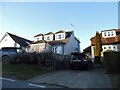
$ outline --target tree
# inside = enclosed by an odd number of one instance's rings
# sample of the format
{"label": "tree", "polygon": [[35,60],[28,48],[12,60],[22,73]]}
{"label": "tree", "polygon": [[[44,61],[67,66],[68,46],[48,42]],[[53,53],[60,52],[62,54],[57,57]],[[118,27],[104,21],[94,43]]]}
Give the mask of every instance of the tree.
{"label": "tree", "polygon": [[101,54],[102,48],[101,38],[99,32],[96,32],[95,41],[95,64],[100,64],[101,62],[100,58]]}

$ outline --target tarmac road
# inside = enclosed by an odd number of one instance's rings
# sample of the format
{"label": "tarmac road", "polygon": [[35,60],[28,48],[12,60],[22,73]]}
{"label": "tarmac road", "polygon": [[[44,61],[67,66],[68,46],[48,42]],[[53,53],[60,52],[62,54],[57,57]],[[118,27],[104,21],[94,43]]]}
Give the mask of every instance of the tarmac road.
{"label": "tarmac road", "polygon": [[0,80],[1,81],[2,79],[2,86],[3,90],[5,88],[14,88],[12,89],[17,88],[27,88],[25,89],[29,88],[27,89],[34,88],[62,88],[64,87],[54,85],[50,85],[37,83],[33,83],[28,81],[18,80],[9,78],[5,78],[1,77]]}
{"label": "tarmac road", "polygon": [[55,72],[42,75],[41,75],[30,80],[28,81],[35,82],[43,83],[54,84],[61,85],[71,88],[112,88],[112,86],[110,80],[105,72],[103,68],[94,68],[94,69],[89,71],[83,70],[67,70]]}

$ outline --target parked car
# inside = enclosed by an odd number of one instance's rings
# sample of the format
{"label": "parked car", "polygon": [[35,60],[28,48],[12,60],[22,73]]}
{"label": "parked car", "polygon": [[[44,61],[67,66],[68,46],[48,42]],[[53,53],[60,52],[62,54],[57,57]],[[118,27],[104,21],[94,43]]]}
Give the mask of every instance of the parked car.
{"label": "parked car", "polygon": [[71,59],[69,63],[70,68],[72,69],[81,68],[89,70],[90,69],[93,67],[93,62],[91,58],[88,57],[90,56],[88,56],[83,53],[71,53]]}
{"label": "parked car", "polygon": [[2,62],[7,62],[9,59],[10,55],[13,55],[17,53],[21,53],[25,52],[22,48],[12,47],[3,47],[2,49],[1,47],[0,53],[1,51],[0,56],[2,60]]}

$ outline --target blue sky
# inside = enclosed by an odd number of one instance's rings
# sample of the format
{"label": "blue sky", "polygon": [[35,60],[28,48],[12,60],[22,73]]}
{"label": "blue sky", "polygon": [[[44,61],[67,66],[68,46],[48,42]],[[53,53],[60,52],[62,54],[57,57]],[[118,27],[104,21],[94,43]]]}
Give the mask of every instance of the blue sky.
{"label": "blue sky", "polygon": [[[21,2],[17,3],[13,2],[2,2],[1,4],[0,2],[0,7],[3,7],[0,10],[2,13],[0,20],[0,32],[1,36],[0,39],[4,34],[5,32],[9,32],[28,39],[32,40],[34,39],[33,36],[40,33],[47,33],[50,31],[55,32],[61,29],[63,29],[66,31],[70,31],[74,29],[75,36],[80,39],[81,43],[81,50],[85,48],[90,45],[90,38],[94,36],[96,31],[100,31],[102,30],[118,28],[118,3],[116,2],[71,2],[26,2]],[[74,26],[73,28],[71,25],[72,23]]]}

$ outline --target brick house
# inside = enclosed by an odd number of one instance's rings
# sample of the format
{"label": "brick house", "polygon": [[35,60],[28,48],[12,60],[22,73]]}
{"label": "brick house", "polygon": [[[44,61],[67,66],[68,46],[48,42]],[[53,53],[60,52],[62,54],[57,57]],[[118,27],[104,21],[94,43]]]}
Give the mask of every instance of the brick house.
{"label": "brick house", "polygon": [[[109,30],[105,30],[101,31],[100,36],[101,37],[102,45],[103,52],[107,50],[120,51],[120,29],[113,29]],[[95,44],[95,36],[90,39],[91,41],[91,45],[92,57],[94,58]]]}

